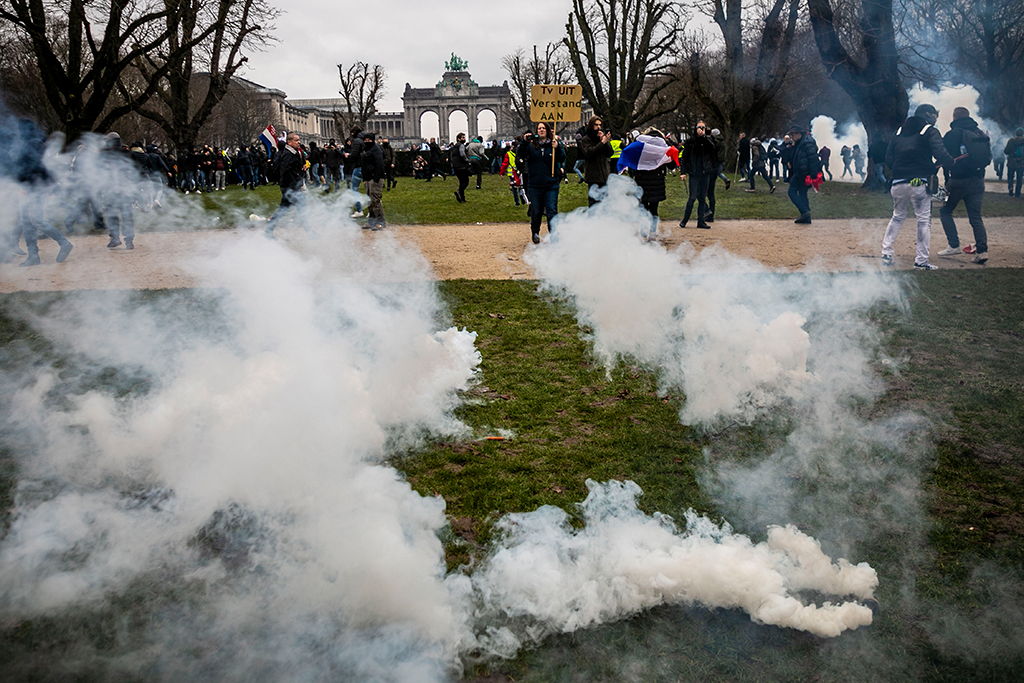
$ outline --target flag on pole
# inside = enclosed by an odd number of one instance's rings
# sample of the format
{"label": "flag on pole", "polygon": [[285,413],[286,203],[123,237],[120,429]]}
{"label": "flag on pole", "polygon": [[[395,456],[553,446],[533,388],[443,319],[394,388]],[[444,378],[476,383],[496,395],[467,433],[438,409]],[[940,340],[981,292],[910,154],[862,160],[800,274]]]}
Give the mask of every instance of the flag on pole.
{"label": "flag on pole", "polygon": [[675,147],[671,146],[662,137],[643,135],[639,135],[636,140],[622,149],[617,166],[617,171],[621,173],[624,169],[629,168],[635,170],[653,170],[670,162],[677,165],[679,152]]}
{"label": "flag on pole", "polygon": [[273,125],[268,125],[266,129],[259,135],[259,140],[264,144],[268,158],[272,157],[272,150],[277,148],[277,133]]}

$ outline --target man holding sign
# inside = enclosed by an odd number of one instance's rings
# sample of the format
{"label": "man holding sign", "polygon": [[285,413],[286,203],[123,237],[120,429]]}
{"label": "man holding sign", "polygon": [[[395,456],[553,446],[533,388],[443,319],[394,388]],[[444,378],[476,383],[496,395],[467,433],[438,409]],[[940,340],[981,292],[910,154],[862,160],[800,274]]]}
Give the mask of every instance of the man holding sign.
{"label": "man holding sign", "polygon": [[531,231],[533,244],[539,243],[542,215],[547,215],[549,235],[551,231],[551,222],[557,214],[558,195],[565,157],[564,148],[555,137],[555,122],[580,121],[582,90],[579,86],[551,85],[534,85],[531,90],[531,120],[537,122],[536,137],[525,137],[516,155],[527,168],[527,192],[531,205]]}

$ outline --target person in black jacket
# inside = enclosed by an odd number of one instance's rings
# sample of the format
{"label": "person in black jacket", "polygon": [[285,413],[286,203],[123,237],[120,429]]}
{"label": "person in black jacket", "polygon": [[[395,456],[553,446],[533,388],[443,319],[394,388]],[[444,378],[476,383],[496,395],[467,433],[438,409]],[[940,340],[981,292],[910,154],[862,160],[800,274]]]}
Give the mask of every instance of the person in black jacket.
{"label": "person in black jacket", "polygon": [[265,236],[270,239],[274,239],[273,231],[277,223],[286,212],[295,207],[298,217],[304,228],[309,232],[303,219],[302,210],[305,198],[304,191],[304,177],[306,162],[300,150],[301,146],[298,133],[291,132],[286,135],[285,146],[279,151],[275,161],[278,178],[278,182],[282,195],[279,207],[269,220],[265,229]]}
{"label": "person in black jacket", "polygon": [[[980,212],[985,189],[984,180],[986,165],[975,164],[968,155],[965,137],[968,131],[979,132],[978,124],[971,118],[967,109],[963,107],[953,109],[953,119],[949,130],[943,138],[945,149],[956,160],[951,168],[946,168],[947,179],[945,186],[948,196],[939,213],[940,220],[950,247],[938,253],[944,256],[960,253],[973,253],[972,263],[983,264],[988,260],[986,229]],[[962,199],[976,240],[973,247],[961,249],[953,212]]]}
{"label": "person in black jacket", "polygon": [[546,122],[538,122],[536,130],[536,136],[524,137],[517,153],[517,163],[526,169],[525,180],[530,206],[531,228],[531,239],[534,244],[540,243],[540,229],[543,216],[547,216],[549,236],[552,230],[552,222],[557,214],[559,188],[565,157],[564,148],[556,137],[553,125]]}
{"label": "person in black jacket", "polygon": [[[19,218],[9,244],[9,251],[23,254],[16,243],[19,230],[25,238],[28,258],[20,266],[40,265],[37,237],[37,229],[60,245],[55,261],[62,263],[73,249],[71,242],[46,220],[44,213],[46,195],[51,191],[52,179],[43,162],[45,136],[32,120],[20,119],[17,124],[18,132],[14,140],[5,140],[5,146],[10,145],[9,150],[4,150],[10,157],[15,178],[20,185],[19,200]],[[0,159],[0,171],[6,168],[5,159]]]}
{"label": "person in black jacket", "polygon": [[371,132],[365,132],[361,157],[361,168],[362,176],[370,201],[368,209],[368,221],[364,228],[379,230],[386,228],[382,205],[382,195],[386,173],[382,148],[374,142],[375,134]]}
{"label": "person in black jacket", "polygon": [[610,160],[614,152],[610,144],[611,133],[603,130],[602,120],[595,115],[587,122],[584,134],[580,138],[578,145],[579,153],[584,160],[584,172],[583,179],[588,185],[588,206],[592,206],[598,201],[595,197],[595,188],[603,188],[607,183],[610,172]]}
{"label": "person in black jacket", "polygon": [[704,121],[698,121],[690,138],[686,140],[679,158],[681,173],[680,177],[685,183],[689,175],[689,197],[685,208],[684,217],[679,226],[685,228],[690,218],[694,203],[698,204],[697,227],[703,229],[711,229],[705,219],[708,213],[707,202],[707,194],[710,181],[717,174],[719,165],[718,152]]}
{"label": "person in black jacket", "polygon": [[453,172],[459,181],[459,186],[455,193],[455,197],[460,204],[466,202],[465,191],[469,184],[470,164],[469,156],[466,148],[465,133],[458,133],[455,144],[451,147],[450,154],[450,160]]}
{"label": "person in black jacket", "polygon": [[808,195],[809,188],[808,179],[813,181],[820,173],[821,164],[816,143],[813,137],[801,127],[794,125],[789,132],[793,145],[789,162],[790,167],[789,178],[790,187],[788,193],[790,199],[799,211],[800,215],[794,222],[800,224],[808,224],[812,223]]}
{"label": "person in black jacket", "polygon": [[952,158],[943,146],[941,137],[934,125],[938,112],[931,104],[922,104],[916,109],[915,114],[907,119],[890,140],[887,150],[885,163],[892,171],[892,182],[890,193],[893,199],[894,211],[882,241],[882,263],[887,266],[893,263],[894,253],[893,244],[912,204],[917,220],[915,268],[922,270],[933,270],[937,268],[929,262],[931,218],[931,198],[928,191],[929,179],[937,169],[932,157],[945,167],[952,165]]}

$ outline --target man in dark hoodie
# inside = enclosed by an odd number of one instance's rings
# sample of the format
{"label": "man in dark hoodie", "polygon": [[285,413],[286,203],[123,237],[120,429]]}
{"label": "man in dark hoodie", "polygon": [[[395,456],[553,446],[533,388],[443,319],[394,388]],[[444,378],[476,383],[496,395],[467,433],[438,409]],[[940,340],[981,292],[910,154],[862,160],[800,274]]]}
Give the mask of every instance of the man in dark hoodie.
{"label": "man in dark hoodie", "polygon": [[[362,153],[364,144],[362,130],[361,126],[356,125],[351,128],[351,145],[346,152],[345,172],[349,179],[349,185],[353,191],[358,192],[359,187],[363,180],[361,168]],[[351,216],[353,218],[358,218],[363,217],[362,206],[361,202],[356,201],[355,209]]]}
{"label": "man in dark hoodie", "polygon": [[1013,137],[1006,144],[1003,151],[1006,158],[1007,179],[1009,195],[1021,198],[1022,180],[1024,173],[1024,128],[1018,126]]}
{"label": "man in dark hoodie", "polygon": [[[963,107],[953,109],[953,118],[950,129],[942,140],[946,150],[956,161],[951,167],[946,167],[946,182],[947,200],[940,210],[939,217],[950,247],[938,253],[945,256],[961,253],[973,253],[972,263],[983,264],[988,260],[986,231],[981,213],[982,202],[985,189],[984,180],[986,163],[982,165],[968,153],[968,142],[965,138],[972,131],[979,131],[978,124],[971,118],[967,109]],[[953,212],[962,199],[971,225],[976,243],[961,249]],[[987,135],[984,144],[990,146]]]}
{"label": "man in dark hoodie", "polygon": [[363,143],[361,155],[361,173],[370,201],[368,209],[368,220],[364,228],[375,230],[380,230],[386,227],[382,206],[382,195],[386,174],[382,148],[374,142],[375,134],[367,131],[363,136]]}
{"label": "man in dark hoodie", "polygon": [[945,167],[952,167],[953,159],[944,146],[940,135],[934,126],[938,113],[933,105],[923,104],[916,109],[915,114],[907,119],[890,140],[887,150],[885,164],[892,170],[891,194],[894,206],[893,215],[887,227],[882,244],[882,264],[888,266],[893,264],[894,254],[893,244],[912,204],[917,220],[915,270],[934,270],[938,268],[929,262],[931,218],[931,198],[928,191],[929,179],[937,169],[932,157]]}
{"label": "man in dark hoodie", "polygon": [[800,217],[793,222],[799,224],[811,224],[810,208],[808,198],[809,185],[808,180],[815,181],[821,173],[821,164],[816,143],[813,137],[800,126],[795,125],[789,130],[789,135],[793,142],[789,163],[790,168],[789,177],[790,186],[788,195],[792,202],[800,212]]}

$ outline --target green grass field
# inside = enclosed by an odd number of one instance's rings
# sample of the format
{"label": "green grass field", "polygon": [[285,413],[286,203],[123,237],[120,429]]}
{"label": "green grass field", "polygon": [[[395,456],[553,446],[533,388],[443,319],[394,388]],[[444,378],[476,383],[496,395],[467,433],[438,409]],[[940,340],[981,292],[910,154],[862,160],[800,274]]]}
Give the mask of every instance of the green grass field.
{"label": "green grass field", "polygon": [[[525,211],[515,207],[505,177],[484,174],[481,191],[475,190],[475,177],[471,177],[466,204],[457,203],[453,195],[458,185],[455,178],[436,178],[429,182],[400,177],[396,188],[383,194],[385,216],[391,224],[422,224],[527,221]],[[809,193],[814,218],[888,218],[892,212],[892,200],[887,194],[869,192],[852,183],[831,182],[824,185],[820,194]],[[745,184],[734,183],[728,192],[720,180],[717,184],[716,219],[793,218],[796,211],[786,195],[787,185],[780,184],[775,194],[769,194],[767,186],[759,178],[757,194],[744,193]],[[183,201],[199,204],[212,213],[227,216],[232,210],[247,216],[253,212],[263,216],[270,215],[281,199],[277,186],[263,186],[253,193],[233,186],[222,192],[178,197]],[[687,190],[678,175],[667,177],[667,201],[660,205],[659,214],[665,220],[682,220],[687,199]],[[982,210],[986,216],[1024,215],[1022,202],[1000,193],[987,193]],[[560,190],[559,211],[568,212],[587,204],[586,185],[579,184],[574,176]],[[315,202],[338,203],[339,195],[310,189],[310,198]],[[954,215],[967,215],[960,205]],[[232,227],[227,217],[222,223],[223,227]]]}

